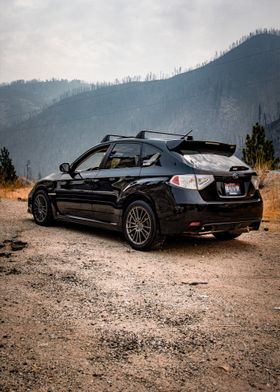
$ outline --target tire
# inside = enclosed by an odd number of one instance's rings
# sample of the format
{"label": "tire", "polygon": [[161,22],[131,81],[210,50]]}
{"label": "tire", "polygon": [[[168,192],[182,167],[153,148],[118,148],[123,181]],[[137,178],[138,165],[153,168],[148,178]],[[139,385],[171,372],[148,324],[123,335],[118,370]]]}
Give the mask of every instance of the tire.
{"label": "tire", "polygon": [[38,190],[35,194],[33,198],[32,205],[32,213],[36,224],[44,226],[48,226],[52,224],[53,222],[53,216],[51,203],[49,198],[47,194],[44,190]]}
{"label": "tire", "polygon": [[224,241],[228,240],[232,240],[240,236],[243,233],[236,233],[228,231],[224,231],[226,232],[221,232],[213,233],[213,234],[217,240],[221,240]]}
{"label": "tire", "polygon": [[160,235],[156,218],[155,214],[153,210],[149,204],[144,201],[140,200],[131,203],[127,208],[124,214],[123,225],[124,234],[126,239],[129,243],[131,247],[137,250],[144,251],[161,247],[164,241],[164,237]]}

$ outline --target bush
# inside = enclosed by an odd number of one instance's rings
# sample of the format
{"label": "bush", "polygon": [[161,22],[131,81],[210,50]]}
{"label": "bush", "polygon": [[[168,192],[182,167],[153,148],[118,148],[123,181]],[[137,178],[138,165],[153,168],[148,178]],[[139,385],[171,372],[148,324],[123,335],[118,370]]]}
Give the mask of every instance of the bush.
{"label": "bush", "polygon": [[8,184],[14,182],[17,178],[16,172],[12,162],[12,160],[9,156],[9,152],[6,147],[3,147],[0,152],[0,182],[3,184]]}
{"label": "bush", "polygon": [[268,170],[272,170],[276,169],[279,165],[279,158],[275,159],[273,141],[266,139],[264,127],[257,123],[253,126],[252,135],[247,134],[246,139],[246,144],[243,150],[243,160],[250,166],[254,168],[265,168]]}

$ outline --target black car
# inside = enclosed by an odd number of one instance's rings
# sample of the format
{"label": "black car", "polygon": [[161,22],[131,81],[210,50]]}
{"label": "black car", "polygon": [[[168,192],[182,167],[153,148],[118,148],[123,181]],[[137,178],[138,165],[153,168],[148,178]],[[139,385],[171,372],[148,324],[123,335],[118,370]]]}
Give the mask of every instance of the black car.
{"label": "black car", "polygon": [[217,142],[194,140],[189,136],[175,134],[171,140],[167,133],[162,133],[167,140],[156,132],[148,132],[156,138],[147,138],[147,131],[140,131],[135,138],[116,135],[108,135],[96,146],[90,149],[71,164],[66,163],[60,164],[60,173],[52,174],[38,181],[28,196],[28,211],[33,214],[35,222],[40,225],[49,225],[55,220],[76,222],[103,228],[123,231],[126,238],[132,247],[138,250],[146,250],[160,246],[164,240],[165,236],[184,233],[191,234],[212,234],[218,239],[233,239],[250,230],[258,230],[261,222],[263,205],[258,188],[259,182],[256,172],[234,155],[236,146]]}

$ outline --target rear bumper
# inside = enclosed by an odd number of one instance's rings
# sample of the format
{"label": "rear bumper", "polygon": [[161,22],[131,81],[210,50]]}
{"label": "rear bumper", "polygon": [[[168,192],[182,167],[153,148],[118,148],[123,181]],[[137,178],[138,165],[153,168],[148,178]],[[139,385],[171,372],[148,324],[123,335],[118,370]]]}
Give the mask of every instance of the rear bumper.
{"label": "rear bumper", "polygon": [[261,222],[261,219],[256,220],[256,219],[252,220],[243,221],[227,222],[217,222],[203,225],[196,228],[188,228],[185,232],[185,233],[190,234],[199,234],[199,235],[212,233],[229,231],[239,233],[248,232],[252,230],[258,230]]}
{"label": "rear bumper", "polygon": [[239,203],[216,203],[194,204],[183,204],[175,206],[173,213],[160,219],[160,225],[161,233],[166,235],[171,234],[183,233],[196,234],[202,234],[226,231],[244,232],[251,230],[258,230],[262,219],[263,204],[261,198],[260,200],[237,202]]}

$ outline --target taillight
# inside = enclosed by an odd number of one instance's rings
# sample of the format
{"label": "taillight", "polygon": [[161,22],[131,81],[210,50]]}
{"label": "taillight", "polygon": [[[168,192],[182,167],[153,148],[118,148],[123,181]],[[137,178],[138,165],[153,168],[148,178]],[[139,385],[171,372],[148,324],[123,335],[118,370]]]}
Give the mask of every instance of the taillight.
{"label": "taillight", "polygon": [[184,175],[176,175],[171,178],[170,181],[171,184],[180,187],[188,189],[201,190],[203,189],[213,182],[214,182],[214,175],[195,174],[186,175],[188,174]]}
{"label": "taillight", "polygon": [[197,183],[197,186],[198,190],[204,189],[206,187],[213,182],[214,182],[214,176],[212,175],[195,175]]}
{"label": "taillight", "polygon": [[255,189],[258,190],[259,188],[260,180],[258,176],[256,175],[254,175],[251,177],[251,181]]}

